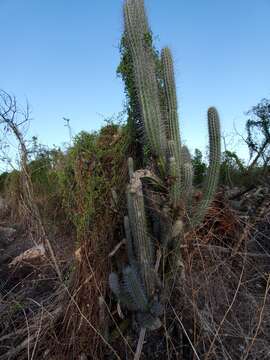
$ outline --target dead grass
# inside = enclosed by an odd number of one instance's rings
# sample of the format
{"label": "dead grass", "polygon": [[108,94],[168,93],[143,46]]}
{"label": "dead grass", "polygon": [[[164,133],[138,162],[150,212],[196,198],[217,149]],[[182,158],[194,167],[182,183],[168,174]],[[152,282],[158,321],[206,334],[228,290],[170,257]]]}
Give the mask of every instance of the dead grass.
{"label": "dead grass", "polygon": [[[95,173],[102,174],[102,190],[95,199],[95,210],[89,223],[80,224],[76,241],[80,255],[75,263],[62,262],[63,279],[62,283],[46,266],[31,270],[2,296],[0,304],[1,312],[0,359],[41,359],[60,360],[79,359],[82,354],[87,354],[87,359],[133,359],[138,339],[139,329],[133,327],[128,313],[121,314],[108,288],[108,276],[112,269],[125,262],[125,242],[116,248],[123,238],[122,222],[125,211],[125,191],[127,180],[126,158],[133,151],[115,128],[109,126],[99,139],[98,147],[104,151],[85,165],[79,157],[75,167],[77,189],[84,189],[88,174],[98,169]],[[270,359],[269,317],[270,259],[270,220],[269,207],[266,199],[253,217],[244,217],[231,209],[230,205],[221,192],[217,197],[205,220],[203,226],[187,234],[181,247],[185,269],[185,277],[173,278],[171,292],[166,300],[162,329],[146,333],[141,359],[206,359],[245,360]],[[81,215],[88,211],[87,199],[80,195],[77,199],[76,208]],[[42,296],[38,297],[39,281],[47,282]],[[25,287],[29,287],[28,279],[36,283],[32,286],[35,291],[26,295]]]}
{"label": "dead grass", "polygon": [[[245,224],[235,213],[229,212],[223,201],[216,202],[210,213],[209,220],[199,232],[188,236],[187,241],[193,240],[193,252],[185,251],[186,269],[186,281],[184,290],[182,294],[185,298],[185,307],[182,311],[183,317],[189,320],[193,325],[190,335],[194,347],[203,359],[268,359],[270,354],[269,319],[269,310],[270,301],[268,296],[269,288],[269,277],[270,265],[268,252],[260,250],[261,243],[256,247],[249,245],[256,241],[255,236],[259,224],[255,224],[250,228],[251,221]],[[242,233],[249,226],[248,236],[242,243],[237,253],[233,251],[236,243],[237,245]],[[259,219],[261,223],[269,222],[267,217]],[[269,232],[263,235],[269,239]],[[268,264],[265,268],[265,260]]]}

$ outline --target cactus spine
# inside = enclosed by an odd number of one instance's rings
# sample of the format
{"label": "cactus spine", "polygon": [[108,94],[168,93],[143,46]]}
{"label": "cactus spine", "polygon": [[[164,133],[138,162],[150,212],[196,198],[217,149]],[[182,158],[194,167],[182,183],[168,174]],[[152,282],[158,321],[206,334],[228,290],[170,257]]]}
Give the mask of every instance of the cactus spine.
{"label": "cactus spine", "polygon": [[[192,210],[193,188],[193,170],[191,157],[187,147],[181,145],[173,62],[170,50],[166,48],[162,49],[160,62],[162,66],[162,85],[158,82],[156,65],[151,44],[151,35],[145,11],[143,0],[125,0],[124,11],[125,34],[132,57],[132,64],[136,87],[136,91],[140,104],[145,137],[148,143],[152,156],[148,165],[152,170],[134,170],[133,160],[129,158],[128,163],[130,181],[127,188],[127,203],[128,215],[124,220],[124,224],[127,242],[129,265],[122,270],[122,283],[116,274],[111,274],[109,281],[111,289],[122,304],[137,312],[137,320],[144,328],[155,329],[161,325],[159,318],[163,308],[159,301],[160,281],[157,272],[155,249],[162,248],[165,266],[167,258],[166,253],[171,254],[172,262],[169,258],[166,266],[171,266],[173,271],[181,273],[183,266],[180,249],[180,244],[186,230],[190,225],[197,226],[203,219],[213,199],[218,182],[220,163],[220,130],[219,117],[216,109],[212,107],[208,111],[208,125],[210,149],[209,168],[204,186],[202,199],[196,207]],[[170,251],[166,252],[166,247],[170,247]],[[175,251],[171,251],[172,246]]]}

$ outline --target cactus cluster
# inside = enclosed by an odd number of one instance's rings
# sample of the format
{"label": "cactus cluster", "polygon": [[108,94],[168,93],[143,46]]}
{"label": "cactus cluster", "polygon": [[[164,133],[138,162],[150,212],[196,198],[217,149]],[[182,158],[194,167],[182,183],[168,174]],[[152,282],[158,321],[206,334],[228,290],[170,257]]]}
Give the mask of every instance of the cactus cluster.
{"label": "cactus cluster", "polygon": [[155,270],[154,257],[154,246],[149,229],[143,189],[143,183],[144,179],[149,179],[156,180],[148,170],[139,170],[134,172],[132,159],[130,157],[129,162],[129,170],[130,180],[126,191],[128,214],[124,219],[124,224],[128,255],[129,265],[123,268],[121,280],[117,273],[111,273],[109,281],[110,287],[120,302],[128,308],[137,312],[137,319],[142,326],[150,329],[154,329],[160,327],[160,321],[158,318],[162,310],[162,306],[155,295],[155,291],[160,285],[158,275]]}
{"label": "cactus cluster", "polygon": [[166,257],[166,249],[173,248],[173,261],[182,266],[180,247],[181,239],[187,228],[194,227],[202,222],[214,196],[218,182],[220,163],[220,128],[218,112],[214,107],[209,108],[208,113],[209,148],[209,166],[204,186],[201,200],[193,207],[193,169],[190,154],[186,146],[181,144],[178,114],[178,110],[173,61],[170,49],[164,48],[161,52],[162,78],[162,85],[157,78],[156,64],[149,39],[150,32],[144,6],[144,0],[126,0],[124,4],[124,16],[125,32],[132,57],[133,70],[137,93],[140,105],[144,135],[152,155],[148,169],[134,171],[133,160],[129,159],[128,163],[130,180],[127,189],[127,204],[128,216],[124,218],[124,223],[128,254],[129,265],[124,267],[121,275],[111,273],[109,283],[111,289],[121,304],[136,312],[137,320],[143,328],[157,329],[161,324],[159,318],[163,308],[160,299],[161,282],[159,278],[156,254],[158,248],[162,249],[162,255]]}

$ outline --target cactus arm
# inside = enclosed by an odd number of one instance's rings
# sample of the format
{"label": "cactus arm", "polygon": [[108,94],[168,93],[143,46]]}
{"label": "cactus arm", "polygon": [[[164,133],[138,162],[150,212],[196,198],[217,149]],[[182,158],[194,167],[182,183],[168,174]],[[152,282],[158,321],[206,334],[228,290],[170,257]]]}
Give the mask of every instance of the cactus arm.
{"label": "cactus arm", "polygon": [[142,188],[141,176],[145,174],[137,170],[134,174],[131,182],[127,190],[128,214],[130,222],[131,230],[135,252],[136,252],[136,258],[139,264],[142,276],[143,281],[145,285],[147,294],[149,296],[153,293],[154,285],[151,269],[153,266],[154,261],[153,252],[153,246],[152,241],[148,233],[148,227],[145,210],[144,198]]}
{"label": "cactus arm", "polygon": [[146,39],[150,32],[147,19],[144,8],[144,4],[143,0],[127,0],[124,6],[125,29],[132,56],[136,87],[141,107],[144,126],[147,139],[149,142],[152,153],[158,157],[161,167],[164,165],[166,148],[166,130],[163,123],[162,114],[160,107],[158,85],[156,75],[155,63],[151,47],[147,43]]}
{"label": "cactus arm", "polygon": [[167,114],[167,125],[168,147],[169,156],[174,158],[176,166],[175,169],[175,187],[178,187],[178,192],[174,191],[174,195],[173,202],[174,206],[180,202],[181,194],[183,189],[182,188],[181,167],[182,169],[181,148],[181,140],[179,126],[179,121],[177,107],[177,98],[174,71],[173,61],[170,49],[168,48],[163,48],[161,54],[164,86],[165,100],[165,106]]}
{"label": "cactus arm", "polygon": [[124,219],[124,224],[125,232],[127,243],[128,257],[130,265],[131,264],[135,263],[135,259],[133,245],[132,236],[131,232],[129,219],[128,216],[125,216]]}
{"label": "cactus arm", "polygon": [[146,312],[149,308],[147,298],[138,274],[136,270],[133,266],[129,266],[125,268],[124,267],[123,273],[124,285],[126,290],[130,295],[131,298],[136,305],[140,311]]}
{"label": "cactus arm", "polygon": [[191,165],[192,161],[191,156],[188,148],[186,147],[188,146],[183,145],[181,148],[181,156],[182,162],[183,164],[188,163],[190,163]]}
{"label": "cactus arm", "polygon": [[181,144],[177,106],[177,100],[175,80],[174,73],[174,69],[172,57],[171,52],[169,48],[163,48],[161,54],[162,65],[163,73],[164,86],[165,94],[165,105],[167,110],[168,116],[168,139],[174,141],[176,148],[177,156],[176,161],[179,162],[179,167],[181,162],[180,158]]}
{"label": "cactus arm", "polygon": [[191,163],[185,163],[183,166],[183,198],[185,205],[186,211],[189,212],[191,208],[192,204],[193,188],[193,180],[194,174],[193,167]]}
{"label": "cactus arm", "polygon": [[134,301],[130,294],[127,290],[125,285],[121,283],[120,283],[118,274],[117,274],[113,272],[109,276],[109,286],[111,290],[114,294],[119,302],[123,305],[129,309],[133,311],[137,311],[140,310],[140,306],[134,302]]}
{"label": "cactus arm", "polygon": [[128,160],[128,169],[130,181],[132,179],[134,172],[134,163],[133,158],[129,157]]}
{"label": "cactus arm", "polygon": [[152,249],[149,245],[149,239],[147,231],[147,225],[145,213],[143,194],[138,190],[135,193],[130,186],[127,192],[128,210],[128,214],[130,221],[132,237],[133,237],[135,251],[137,260],[140,262],[144,262],[147,258],[149,262],[153,261]]}
{"label": "cactus arm", "polygon": [[170,157],[169,160],[169,175],[171,179],[170,192],[170,197],[172,204],[173,208],[176,208],[178,203],[179,197],[179,187],[178,187],[176,182],[177,176],[176,162],[174,157]]}
{"label": "cactus arm", "polygon": [[181,198],[182,188],[181,167],[179,152],[178,153],[177,147],[174,141],[170,140],[168,142],[169,164],[169,175],[172,179],[171,192],[171,199],[173,206],[173,207],[177,207],[177,205],[179,205]]}
{"label": "cactus arm", "polygon": [[119,277],[116,273],[112,272],[109,276],[109,286],[111,290],[116,296],[117,297],[119,297],[120,293],[120,288]]}
{"label": "cactus arm", "polygon": [[209,161],[209,166],[205,183],[203,191],[203,196],[195,211],[194,216],[191,222],[193,226],[198,225],[203,220],[206,213],[214,197],[215,192],[218,184],[220,167],[221,150],[221,146],[220,123],[219,116],[217,111],[214,107],[210,107],[208,111],[208,120],[209,142],[210,146]]}

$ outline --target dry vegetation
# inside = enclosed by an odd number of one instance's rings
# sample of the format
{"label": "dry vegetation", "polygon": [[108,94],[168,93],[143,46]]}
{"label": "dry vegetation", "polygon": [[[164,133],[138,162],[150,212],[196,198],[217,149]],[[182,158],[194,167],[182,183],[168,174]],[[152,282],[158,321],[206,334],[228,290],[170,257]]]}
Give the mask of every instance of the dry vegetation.
{"label": "dry vegetation", "polygon": [[[127,254],[129,245],[122,218],[129,212],[126,197],[127,185],[130,180],[130,156],[134,159],[136,169],[151,175],[156,188],[146,185],[147,216],[151,212],[162,221],[161,202],[166,201],[171,206],[170,215],[174,221],[180,215],[189,222],[188,206],[177,203],[174,208],[168,200],[171,189],[179,178],[170,173],[162,176],[157,169],[161,163],[143,134],[145,121],[139,101],[130,51],[125,32],[121,46],[121,62],[117,71],[124,81],[127,98],[127,121],[118,123],[108,121],[99,132],[80,132],[66,149],[48,149],[38,144],[37,139],[27,140],[25,129],[29,119],[28,107],[25,112],[18,106],[15,98],[1,91],[0,98],[1,153],[3,162],[12,164],[8,155],[8,138],[13,135],[18,143],[19,164],[13,169],[0,175],[0,360],[21,360],[152,359],[257,360],[270,359],[270,320],[269,316],[270,262],[270,238],[269,133],[270,116],[260,118],[262,109],[259,105],[252,109],[261,122],[248,122],[248,144],[252,159],[251,166],[246,166],[234,152],[227,151],[205,164],[199,150],[191,160],[195,171],[194,190],[189,200],[192,206],[199,204],[203,196],[202,179],[209,168],[221,165],[219,184],[214,200],[209,195],[209,206],[202,222],[182,233],[176,246],[168,246],[165,251],[160,242],[155,242],[155,280],[158,284],[155,295],[161,302],[160,327],[152,331],[138,321],[137,314],[124,306],[109,288],[108,279],[112,271],[121,273],[130,259]],[[165,102],[164,85],[167,81],[162,78],[162,65],[158,51],[153,46],[150,31],[144,38],[147,55],[155,66],[158,98],[163,106]],[[261,126],[264,132],[261,144],[253,136],[253,126]],[[219,182],[214,168],[211,174],[214,179],[212,183]],[[269,102],[263,102],[263,110],[270,109]],[[169,50],[165,49],[162,56],[168,60]],[[178,160],[170,155],[169,160]],[[132,3],[144,4],[139,0]],[[159,175],[162,181],[155,181]]]}
{"label": "dry vegetation", "polygon": [[[68,178],[59,180],[57,192],[46,197],[38,184],[40,193],[36,192],[35,199],[40,208],[44,225],[52,243],[62,275],[62,281],[58,277],[53,263],[47,258],[21,261],[14,266],[9,265],[14,258],[33,246],[27,214],[23,214],[20,204],[20,182],[13,180],[21,174],[14,172],[7,177],[1,204],[1,326],[0,349],[1,359],[90,359],[133,358],[138,340],[138,329],[131,326],[129,313],[123,318],[108,287],[108,277],[113,264],[125,261],[125,244],[115,248],[123,238],[122,218],[125,212],[125,184],[127,180],[126,158],[136,150],[129,142],[126,127],[108,125],[98,134],[86,138],[91,142],[82,145],[79,141],[87,135],[82,133],[73,147],[57,161],[57,167],[50,165],[47,175],[55,180],[54,172],[60,172]],[[175,283],[166,305],[161,328],[146,335],[141,358],[150,359],[160,358],[169,359],[269,359],[269,269],[269,212],[270,190],[266,183],[238,197],[238,201],[228,199],[236,196],[232,191],[221,188],[202,226],[186,234],[182,249],[185,267],[185,275],[181,287]],[[91,211],[91,219],[86,215]],[[95,174],[90,180],[89,174]]]}

